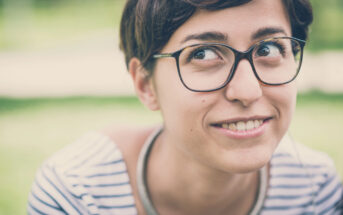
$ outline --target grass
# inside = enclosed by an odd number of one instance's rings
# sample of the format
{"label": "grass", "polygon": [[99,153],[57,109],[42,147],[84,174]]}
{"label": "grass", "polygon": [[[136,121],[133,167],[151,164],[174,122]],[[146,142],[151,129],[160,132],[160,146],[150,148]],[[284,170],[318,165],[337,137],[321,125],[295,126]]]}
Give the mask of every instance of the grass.
{"label": "grass", "polygon": [[[0,176],[1,180],[0,189],[0,215],[19,214],[25,214],[27,196],[36,170],[44,159],[48,157],[54,152],[71,142],[84,133],[96,129],[100,129],[110,124],[132,124],[139,125],[154,124],[160,122],[160,117],[158,113],[149,111],[142,106],[135,97],[118,97],[114,98],[106,97],[78,97],[76,98],[55,98],[21,99],[0,98]],[[343,126],[343,94],[330,95],[317,92],[299,95],[298,105],[290,131],[295,139],[312,147],[326,152],[334,159],[339,173],[343,176],[343,147],[341,143]]]}

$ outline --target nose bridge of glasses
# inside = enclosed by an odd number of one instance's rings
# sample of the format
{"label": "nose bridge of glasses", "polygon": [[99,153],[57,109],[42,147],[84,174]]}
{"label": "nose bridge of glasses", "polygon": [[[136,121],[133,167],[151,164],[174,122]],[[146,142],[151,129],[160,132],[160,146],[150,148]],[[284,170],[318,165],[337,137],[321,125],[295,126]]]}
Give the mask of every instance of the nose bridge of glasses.
{"label": "nose bridge of glasses", "polygon": [[[248,51],[243,52],[233,49],[233,51],[235,55],[235,61],[231,71],[230,79],[232,79],[237,70],[238,67],[242,61],[242,60],[246,60],[249,64],[251,69],[251,73],[252,71],[255,77],[256,75],[252,59],[252,49],[246,50]],[[258,78],[257,76],[256,78]]]}
{"label": "nose bridge of glasses", "polygon": [[237,100],[241,101],[245,105],[247,105],[258,99],[262,94],[262,90],[259,79],[256,74],[253,65],[251,58],[251,54],[250,50],[245,52],[235,51],[235,63],[232,69],[231,73],[230,82],[226,88],[226,97],[230,100]]}

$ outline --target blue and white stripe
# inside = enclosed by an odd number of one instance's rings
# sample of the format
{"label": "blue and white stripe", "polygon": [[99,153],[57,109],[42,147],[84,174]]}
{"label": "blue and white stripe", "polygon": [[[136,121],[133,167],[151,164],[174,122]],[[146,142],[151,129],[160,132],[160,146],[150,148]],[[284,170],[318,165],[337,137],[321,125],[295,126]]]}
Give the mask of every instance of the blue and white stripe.
{"label": "blue and white stripe", "polygon": [[120,152],[115,145],[109,138],[98,133],[90,133],[78,141],[59,152],[45,163],[38,172],[29,197],[28,214],[109,214],[132,215],[137,213],[133,196],[125,163]]}
{"label": "blue and white stripe", "polygon": [[[98,133],[90,133],[57,153],[44,164],[37,173],[36,178],[31,190],[27,209],[29,214],[99,214],[132,215],[137,213],[125,162],[120,151],[108,136]],[[343,207],[342,200],[343,196],[342,185],[331,160],[325,155],[288,140],[284,139],[274,154],[270,163],[270,175],[267,195],[260,215],[295,215],[300,214],[337,215],[341,214]]]}

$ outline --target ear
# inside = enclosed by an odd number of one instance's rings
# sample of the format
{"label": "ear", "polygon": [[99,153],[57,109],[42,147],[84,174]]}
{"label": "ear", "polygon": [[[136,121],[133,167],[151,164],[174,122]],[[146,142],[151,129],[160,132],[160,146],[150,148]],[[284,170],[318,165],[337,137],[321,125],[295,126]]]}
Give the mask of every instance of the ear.
{"label": "ear", "polygon": [[132,78],[135,90],[137,95],[142,103],[151,110],[159,110],[159,106],[157,96],[157,94],[151,77],[148,77],[148,71],[146,71],[142,65],[139,59],[135,58],[132,58],[129,63],[129,72]]}

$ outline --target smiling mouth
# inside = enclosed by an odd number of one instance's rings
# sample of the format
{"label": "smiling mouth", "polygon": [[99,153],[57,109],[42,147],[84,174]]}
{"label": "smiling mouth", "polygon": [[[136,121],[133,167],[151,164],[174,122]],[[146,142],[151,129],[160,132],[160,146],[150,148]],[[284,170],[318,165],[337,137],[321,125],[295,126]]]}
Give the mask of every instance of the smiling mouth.
{"label": "smiling mouth", "polygon": [[248,131],[256,129],[260,127],[266,122],[272,119],[272,117],[268,117],[270,118],[260,119],[255,119],[243,120],[232,122],[228,122],[218,123],[212,124],[212,126],[222,128],[233,131],[240,131],[245,132],[243,131]]}

